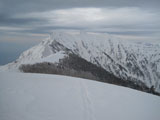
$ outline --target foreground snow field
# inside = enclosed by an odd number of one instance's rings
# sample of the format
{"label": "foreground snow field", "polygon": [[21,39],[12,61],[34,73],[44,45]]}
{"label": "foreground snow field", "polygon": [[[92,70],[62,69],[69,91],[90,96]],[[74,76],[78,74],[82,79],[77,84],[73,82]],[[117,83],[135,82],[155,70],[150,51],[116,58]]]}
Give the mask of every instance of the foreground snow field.
{"label": "foreground snow field", "polygon": [[70,77],[55,75],[39,74],[17,73],[1,72],[0,75],[0,120],[108,120],[160,120],[160,97],[127,88],[117,86],[109,84],[78,78]]}

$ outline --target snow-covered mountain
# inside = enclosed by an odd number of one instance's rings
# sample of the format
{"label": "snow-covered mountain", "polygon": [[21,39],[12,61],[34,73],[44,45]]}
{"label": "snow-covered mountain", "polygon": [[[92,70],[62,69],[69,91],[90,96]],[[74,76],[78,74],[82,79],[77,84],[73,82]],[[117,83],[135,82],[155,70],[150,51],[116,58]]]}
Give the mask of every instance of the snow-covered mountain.
{"label": "snow-covered mountain", "polygon": [[124,80],[140,81],[144,83],[148,87],[154,86],[156,91],[160,92],[160,43],[153,43],[137,42],[121,40],[114,37],[110,35],[101,33],[71,32],[54,32],[50,37],[42,42],[36,46],[28,50],[21,54],[19,58],[14,62],[7,65],[8,66],[1,67],[1,69],[9,69],[18,68],[22,64],[32,64],[40,62],[46,62],[59,63],[59,60],[64,58],[68,56],[68,54],[75,54],[91,63],[92,63],[104,69],[110,73]]}

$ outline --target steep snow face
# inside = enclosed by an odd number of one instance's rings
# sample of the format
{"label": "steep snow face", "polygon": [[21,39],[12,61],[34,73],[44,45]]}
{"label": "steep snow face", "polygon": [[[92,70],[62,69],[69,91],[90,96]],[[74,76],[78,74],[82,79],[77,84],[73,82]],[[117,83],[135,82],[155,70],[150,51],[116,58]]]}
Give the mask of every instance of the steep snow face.
{"label": "steep snow face", "polygon": [[148,87],[155,86],[156,90],[160,92],[160,43],[152,43],[136,42],[121,40],[113,37],[108,34],[98,33],[73,32],[55,32],[46,40],[45,40],[38,45],[24,52],[16,62],[17,66],[21,64],[30,63],[43,62],[43,60],[51,62],[57,62],[62,59],[67,56],[67,52],[76,54],[90,62],[99,66],[118,77],[127,80],[132,80],[136,81],[139,80],[145,83]]}
{"label": "steep snow face", "polygon": [[160,120],[160,113],[159,115],[160,108],[160,97],[127,88],[122,87],[109,84],[106,84],[94,81],[78,78],[63,76],[56,75],[38,74],[16,73],[11,73],[5,72],[0,74],[0,120]]}
{"label": "steep snow face", "polygon": [[39,44],[36,46],[35,46],[32,48],[22,53],[17,61],[18,63],[23,64],[29,64],[39,62],[48,62],[46,61],[51,62],[51,61],[54,62],[58,62],[58,60],[64,57],[64,52],[60,51],[59,53],[59,51],[55,51],[55,52],[51,49],[50,44],[53,44],[52,40],[50,40],[49,38],[43,41]]}
{"label": "steep snow face", "polygon": [[32,64],[36,63],[47,62],[58,63],[60,59],[62,59],[66,56],[65,51],[57,51],[57,50],[55,51],[54,52],[50,46],[50,44],[53,44],[53,41],[49,38],[47,39],[42,41],[42,42],[35,46],[23,52],[17,60],[13,62],[3,66],[0,66],[0,72],[5,71],[19,71],[19,69],[18,69],[21,64]]}

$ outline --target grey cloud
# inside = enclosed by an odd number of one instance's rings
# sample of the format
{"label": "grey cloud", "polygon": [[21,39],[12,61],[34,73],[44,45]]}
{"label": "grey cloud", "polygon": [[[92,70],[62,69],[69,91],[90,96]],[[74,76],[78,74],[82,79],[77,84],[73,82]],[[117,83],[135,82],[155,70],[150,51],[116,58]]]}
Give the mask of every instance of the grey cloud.
{"label": "grey cloud", "polygon": [[148,11],[144,11],[143,9],[135,8],[88,8],[75,8],[71,9],[64,9],[56,10],[45,12],[38,12],[31,14],[26,15],[29,17],[34,16],[36,16],[36,18],[40,18],[48,20],[48,22],[42,27],[49,26],[51,26],[47,28],[65,28],[86,29],[105,28],[109,28],[126,29],[130,28],[131,29],[156,29],[154,28],[158,29],[160,28],[159,19],[160,19],[160,15],[156,13]]}
{"label": "grey cloud", "polygon": [[120,35],[131,35],[142,36],[146,35],[144,36],[148,35],[146,36],[151,35],[155,32],[151,31],[140,31],[136,30],[138,31],[127,31],[119,32],[121,31],[117,32],[112,32],[108,31],[107,33],[111,34]]}
{"label": "grey cloud", "polygon": [[9,14],[16,13],[22,13],[40,11],[46,11],[56,9],[72,8],[77,7],[127,7],[140,7],[147,8],[158,9],[160,4],[160,1],[158,0],[1,0],[0,4],[1,4],[0,8],[0,12]]}
{"label": "grey cloud", "polygon": [[4,14],[0,14],[0,25],[3,26],[15,26],[26,25],[30,25],[34,23],[39,24],[48,22],[47,21],[47,20],[40,18],[19,18],[11,16],[6,15]]}
{"label": "grey cloud", "polygon": [[64,27],[56,26],[36,26],[38,27],[34,27],[30,29],[25,29],[20,31],[16,31],[22,34],[26,33],[35,34],[50,34],[54,31],[52,30],[67,30],[65,29],[70,30],[86,30],[86,28],[78,27],[79,26],[75,27],[68,27],[62,26]]}
{"label": "grey cloud", "polygon": [[[9,30],[9,27],[6,31],[10,31],[22,33],[22,34],[27,33],[37,33],[44,34],[52,32],[53,29],[67,29],[86,30],[91,31],[96,30],[94,31],[108,32],[116,34],[142,34],[146,34],[159,31],[160,27],[159,23],[160,19],[159,9],[160,1],[158,0],[102,0],[0,0],[0,26],[11,27],[16,27],[15,31],[13,28]],[[108,15],[105,10],[92,15],[97,15],[97,18],[105,16],[112,19],[109,20],[105,19],[104,20],[91,22],[92,18],[87,21],[88,22],[84,21],[89,18],[86,18],[83,14],[87,12],[83,11],[80,17],[76,16],[76,14],[79,14],[78,11],[74,13],[73,17],[71,17],[72,12],[72,8],[98,8],[102,9],[109,8],[113,14]],[[71,10],[67,14],[53,12],[58,10],[65,10],[63,11]],[[128,11],[133,8],[139,8],[139,10],[136,10],[123,15],[123,13]],[[124,8],[124,11],[118,12],[122,9],[119,8]],[[154,14],[158,16],[150,16],[150,14]],[[144,29],[143,32],[139,29]],[[114,17],[111,15],[116,14]],[[17,31],[17,27],[20,28]],[[114,13],[120,12],[118,14]],[[112,11],[117,10],[116,12]],[[54,13],[53,15],[51,11]]]}

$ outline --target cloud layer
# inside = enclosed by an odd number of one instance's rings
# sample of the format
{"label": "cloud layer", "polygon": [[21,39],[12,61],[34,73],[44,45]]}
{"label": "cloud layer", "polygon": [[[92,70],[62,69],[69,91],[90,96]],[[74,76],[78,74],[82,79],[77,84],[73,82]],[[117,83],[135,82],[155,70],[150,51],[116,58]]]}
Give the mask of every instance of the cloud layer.
{"label": "cloud layer", "polygon": [[159,16],[155,13],[153,13],[149,11],[144,11],[140,9],[131,7],[132,8],[78,8],[64,9],[49,11],[45,12],[41,12],[33,13],[26,15],[26,18],[29,17],[33,19],[39,18],[40,19],[42,18],[48,21],[49,25],[59,26],[70,27],[85,27],[83,28],[92,27],[100,27],[117,26],[126,25],[124,26],[132,25],[143,26],[147,25],[156,24],[156,26],[159,22],[158,21],[160,16]]}
{"label": "cloud layer", "polygon": [[147,36],[158,37],[160,33],[160,7],[159,9],[160,1],[158,0],[133,0],[135,1],[127,0],[66,0],[68,1],[62,0],[19,0],[0,0],[0,35],[13,34],[45,34],[49,33],[56,29],[64,29],[81,30],[90,31],[107,32],[112,34],[121,35]]}

